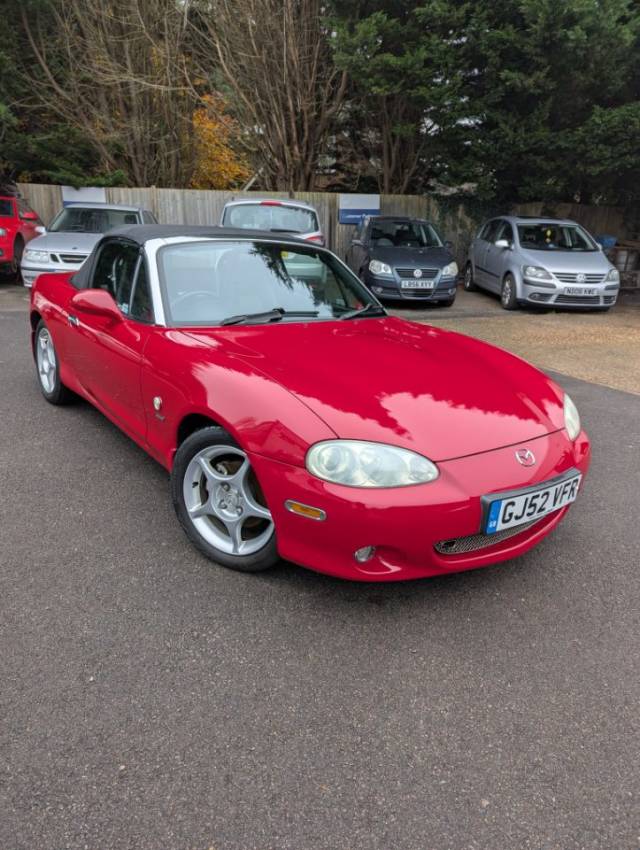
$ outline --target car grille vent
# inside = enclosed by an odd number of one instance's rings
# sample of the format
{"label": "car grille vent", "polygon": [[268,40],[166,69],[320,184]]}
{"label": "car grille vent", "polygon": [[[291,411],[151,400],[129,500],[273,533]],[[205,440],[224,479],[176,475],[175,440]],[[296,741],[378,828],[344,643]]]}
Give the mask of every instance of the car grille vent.
{"label": "car grille vent", "polygon": [[86,254],[60,254],[59,256],[61,262],[69,264],[82,264],[88,255]]}
{"label": "car grille vent", "polygon": [[[432,268],[422,268],[420,270],[422,274],[420,279],[432,280],[436,278],[440,270]],[[414,273],[417,269],[409,268],[397,268],[396,270],[400,278],[405,279],[412,279],[415,277]]]}
{"label": "car grille vent", "polygon": [[555,277],[560,281],[564,283],[571,284],[579,283],[580,284],[596,284],[601,283],[604,279],[605,275],[601,273],[589,274],[585,274],[584,277],[578,280],[578,273],[570,273],[554,272]]}
{"label": "car grille vent", "polygon": [[556,298],[554,303],[559,304],[588,305],[592,306],[599,304],[599,296],[576,296],[560,294]]}
{"label": "car grille vent", "polygon": [[489,535],[481,533],[463,537],[441,541],[435,544],[434,549],[441,554],[446,555],[454,555],[472,552],[493,546],[499,543],[525,531],[540,521],[539,519],[525,524]]}
{"label": "car grille vent", "polygon": [[607,304],[612,304],[616,301],[615,296],[605,296],[604,299],[604,303]]}

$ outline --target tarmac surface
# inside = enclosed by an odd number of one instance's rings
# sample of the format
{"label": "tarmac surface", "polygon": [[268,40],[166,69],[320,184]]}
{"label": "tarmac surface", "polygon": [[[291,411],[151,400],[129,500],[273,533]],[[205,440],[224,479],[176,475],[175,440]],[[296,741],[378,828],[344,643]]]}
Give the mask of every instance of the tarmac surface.
{"label": "tarmac surface", "polygon": [[[191,548],[172,513],[166,473],[88,404],[51,408],[39,394],[28,346],[23,296],[0,291],[0,481],[3,498],[0,535],[0,849],[9,850],[635,850],[639,847],[639,558],[640,399],[635,395],[557,375],[576,401],[593,442],[594,461],[585,489],[561,526],[536,549],[508,564],[442,578],[386,586],[345,583],[285,564],[264,575],[244,575],[217,568]],[[504,335],[532,320],[495,315],[488,296],[472,296],[491,317],[430,314],[427,319]],[[569,316],[586,325],[593,317]]]}

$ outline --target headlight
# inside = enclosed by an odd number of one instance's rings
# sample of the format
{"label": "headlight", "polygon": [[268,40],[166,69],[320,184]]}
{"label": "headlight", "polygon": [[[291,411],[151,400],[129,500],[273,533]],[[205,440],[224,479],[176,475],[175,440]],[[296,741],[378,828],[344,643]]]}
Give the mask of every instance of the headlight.
{"label": "headlight", "polygon": [[551,274],[545,269],[541,267],[533,266],[529,265],[523,267],[523,273],[525,277],[535,279],[551,280],[552,278]]}
{"label": "headlight", "polygon": [[612,267],[609,271],[605,279],[606,282],[619,283],[620,279],[620,274],[618,270]]}
{"label": "headlight", "polygon": [[437,467],[428,459],[414,452],[397,447],[376,443],[352,440],[334,440],[317,443],[307,452],[306,465],[310,473],[324,480],[353,487],[374,488],[400,487],[430,482],[436,479],[439,474]]}
{"label": "headlight", "polygon": [[31,250],[27,250],[24,255],[25,259],[32,262],[49,263],[49,253],[45,251]]}
{"label": "headlight", "polygon": [[565,393],[564,400],[564,409],[565,427],[571,440],[574,441],[580,433],[581,427],[580,419],[578,411],[574,403],[568,394]]}
{"label": "headlight", "polygon": [[442,270],[442,277],[457,277],[459,270],[456,262],[452,262],[446,266]]}
{"label": "headlight", "polygon": [[6,236],[7,234],[7,230],[3,228],[0,227],[0,236]]}
{"label": "headlight", "polygon": [[392,275],[392,270],[390,266],[377,260],[371,260],[369,264],[369,270],[375,275],[382,275],[380,274],[388,275]]}

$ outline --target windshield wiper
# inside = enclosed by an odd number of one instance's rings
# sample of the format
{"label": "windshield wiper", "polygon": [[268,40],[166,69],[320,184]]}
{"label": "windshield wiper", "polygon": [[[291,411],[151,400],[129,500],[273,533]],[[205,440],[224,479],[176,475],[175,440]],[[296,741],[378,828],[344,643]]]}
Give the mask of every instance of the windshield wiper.
{"label": "windshield wiper", "polygon": [[303,232],[299,230],[295,230],[288,228],[278,228],[272,227],[268,229],[270,232],[279,233],[299,234]]}
{"label": "windshield wiper", "polygon": [[290,311],[280,307],[276,307],[269,311],[235,315],[225,318],[219,323],[221,326],[257,322],[275,322],[280,321],[285,317],[315,317],[319,315],[319,311]]}
{"label": "windshield wiper", "polygon": [[376,315],[387,315],[385,310],[381,305],[370,303],[363,307],[343,313],[339,318],[341,320],[354,318],[367,315],[375,316]]}

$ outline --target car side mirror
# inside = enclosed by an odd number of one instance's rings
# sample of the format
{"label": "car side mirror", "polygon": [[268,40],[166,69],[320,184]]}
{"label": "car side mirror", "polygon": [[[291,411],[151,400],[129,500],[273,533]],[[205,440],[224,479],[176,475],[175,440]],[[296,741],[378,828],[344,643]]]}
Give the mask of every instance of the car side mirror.
{"label": "car side mirror", "polygon": [[444,243],[444,248],[451,252],[453,249],[453,242],[450,240],[445,240]]}
{"label": "car side mirror", "polygon": [[32,211],[27,211],[20,213],[20,219],[26,221],[37,221],[38,217],[36,213]]}
{"label": "car side mirror", "polygon": [[495,246],[501,249],[511,249],[512,246],[508,239],[500,239],[495,242]]}
{"label": "car side mirror", "polygon": [[122,321],[123,317],[114,299],[110,293],[102,289],[84,289],[76,293],[71,299],[70,304],[71,308],[76,310],[80,313],[103,317],[104,318],[116,322]]}

